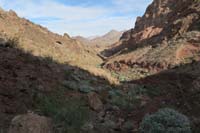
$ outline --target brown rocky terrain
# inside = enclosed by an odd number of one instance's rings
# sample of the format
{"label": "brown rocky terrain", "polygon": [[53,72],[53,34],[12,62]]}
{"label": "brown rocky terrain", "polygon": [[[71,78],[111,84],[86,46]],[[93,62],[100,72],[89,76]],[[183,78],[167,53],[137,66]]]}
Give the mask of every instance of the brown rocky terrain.
{"label": "brown rocky terrain", "polygon": [[[44,130],[48,132],[48,125],[44,123],[44,125],[40,125],[34,120],[45,121],[42,116],[32,115],[31,117],[24,115],[31,111],[52,118],[52,114],[49,114],[50,108],[54,108],[58,111],[61,111],[63,107],[71,108],[73,110],[68,114],[79,118],[73,124],[75,128],[80,130],[81,123],[78,121],[86,121],[75,114],[80,111],[80,112],[87,116],[88,110],[88,105],[84,106],[83,113],[79,107],[79,103],[87,101],[87,95],[83,95],[93,90],[97,91],[112,88],[110,83],[104,75],[104,70],[96,67],[96,65],[100,64],[102,61],[91,49],[87,48],[79,42],[71,38],[66,34],[62,36],[52,33],[45,28],[35,24],[23,18],[19,18],[14,11],[7,12],[0,9],[0,79],[0,132],[7,133],[9,128],[9,133],[15,133],[13,132],[16,128],[20,132],[43,132]],[[53,97],[57,96],[60,101],[54,100],[58,107],[60,103],[65,104],[59,108],[52,105],[49,106],[45,101],[45,96],[49,101],[49,95]],[[66,104],[68,98],[73,98],[75,103],[70,99],[70,103]],[[46,112],[44,108],[46,104],[48,112]],[[39,128],[32,131],[33,127]],[[54,126],[57,119],[55,117],[54,122]],[[13,118],[13,124],[10,123]],[[65,92],[61,92],[64,88]],[[78,100],[82,98],[84,100]],[[89,68],[90,72],[87,71]],[[54,111],[53,115],[55,115]],[[39,127],[44,126],[46,127]]]}
{"label": "brown rocky terrain", "polygon": [[[46,116],[52,118],[57,113],[50,114],[52,108],[58,110],[56,111],[61,111],[61,108],[71,108],[73,112],[69,112],[69,115],[72,115],[71,121],[73,121],[74,117],[78,117],[76,122],[71,122],[75,128],[79,129],[81,124],[77,124],[77,121],[81,121],[85,119],[76,115],[76,113],[84,113],[87,117],[87,112],[85,113],[84,111],[88,111],[88,104],[82,106],[87,109],[80,110],[79,103],[87,101],[87,93],[92,91],[97,92],[99,96],[102,91],[112,88],[112,86],[105,78],[93,75],[87,71],[81,69],[77,67],[66,64],[62,64],[47,57],[35,56],[31,53],[27,52],[22,49],[17,47],[19,44],[10,40],[6,41],[5,36],[1,36],[0,51],[0,119],[0,128],[2,133],[7,133],[9,126],[10,129],[9,133],[14,133],[15,129],[17,129],[16,132],[25,133],[35,133],[39,131],[43,133],[42,131],[49,131],[49,129],[54,127],[47,127],[48,125],[44,123],[38,125],[37,120],[42,122],[47,122],[45,118],[35,115],[25,115],[26,113],[35,112]],[[56,106],[47,104],[45,100],[52,100],[51,97],[58,97],[52,101],[54,101]],[[71,98],[70,103],[66,104],[66,102]],[[97,99],[100,103],[102,108],[103,105],[99,99]],[[74,102],[73,98],[74,99],[78,100],[78,102]],[[93,100],[94,96],[89,99]],[[91,114],[95,114],[95,112],[91,112]],[[63,119],[63,115],[60,119]],[[11,125],[11,119],[13,123]],[[33,129],[34,126],[37,129]],[[44,110],[47,109],[47,112]],[[21,123],[21,126],[18,125]],[[5,39],[3,42],[3,38]],[[56,120],[58,119],[56,116]]]}
{"label": "brown rocky terrain", "polygon": [[91,39],[82,37],[80,36],[74,37],[74,39],[75,39],[81,42],[81,43],[87,45],[85,46],[93,47],[99,51],[101,51],[108,47],[109,47],[119,41],[121,36],[122,36],[123,32],[121,31],[111,30],[111,31],[102,36],[95,37]]}
{"label": "brown rocky terrain", "polygon": [[[103,70],[100,65],[103,61],[91,48],[86,47],[80,42],[70,38],[67,34],[61,36],[53,33],[44,28],[29,21],[18,17],[15,12],[11,11],[7,12],[0,10],[0,132],[9,133],[69,133],[140,133],[139,126],[145,115],[153,113],[160,109],[165,107],[172,108],[186,115],[191,122],[191,131],[195,133],[200,133],[200,115],[199,111],[200,107],[200,89],[200,55],[200,6],[199,2],[191,0],[154,0],[152,4],[148,7],[143,17],[138,17],[135,28],[128,31],[123,34],[120,40],[101,53],[107,57],[102,65],[107,70]],[[121,80],[120,84],[116,84],[115,80],[105,76],[105,72]]]}
{"label": "brown rocky terrain", "polygon": [[200,57],[200,5],[199,1],[193,0],[154,0],[152,4],[147,9],[143,17],[138,17],[135,26],[135,28],[128,31],[123,34],[120,41],[113,47],[102,52],[107,57],[107,61],[103,64],[105,68],[109,69],[112,73],[126,84],[132,83],[137,84],[157,87],[160,91],[165,93],[161,97],[150,102],[149,104],[155,104],[159,107],[163,102],[175,107],[189,116],[193,123],[194,128],[197,128],[192,132],[199,132],[199,120],[200,116],[198,112],[199,108],[199,72],[200,63],[199,65]]}
{"label": "brown rocky terrain", "polygon": [[65,34],[62,36],[53,33],[48,30],[48,29],[35,24],[23,18],[19,18],[15,12],[11,10],[7,12],[2,10],[0,10],[0,28],[1,34],[4,34],[10,37],[10,38],[14,38],[18,39],[21,48],[28,52],[32,52],[32,54],[36,56],[49,57],[62,63],[66,62],[70,62],[71,64],[80,66],[89,65],[95,65],[100,63],[101,59],[90,49],[85,47],[79,42],[69,37],[69,35]]}
{"label": "brown rocky terrain", "polygon": [[150,73],[158,72],[166,69],[171,68],[177,65],[187,63],[193,60],[199,61],[199,26],[200,22],[199,20],[200,6],[199,2],[196,2],[192,0],[177,0],[179,1],[167,0],[162,1],[160,0],[154,0],[152,4],[148,7],[143,17],[138,17],[134,28],[126,32],[122,35],[121,40],[118,45],[102,52],[107,56],[110,56],[105,66],[109,69],[120,70],[137,67],[146,69],[143,71]]}
{"label": "brown rocky terrain", "polygon": [[91,41],[96,44],[96,45],[100,47],[101,46],[109,46],[113,44],[119,40],[123,33],[122,31],[111,30],[111,31],[100,37],[93,38]]}

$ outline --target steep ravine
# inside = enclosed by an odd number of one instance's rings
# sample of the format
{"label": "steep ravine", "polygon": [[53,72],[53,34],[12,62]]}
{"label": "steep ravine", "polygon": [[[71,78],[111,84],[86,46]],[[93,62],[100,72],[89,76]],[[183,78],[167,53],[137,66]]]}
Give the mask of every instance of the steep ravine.
{"label": "steep ravine", "polygon": [[[142,17],[138,17],[135,28],[128,31],[123,34],[120,40],[102,52],[106,58],[101,59],[96,52],[77,41],[71,38],[66,34],[62,36],[53,33],[44,28],[29,21],[18,17],[16,13],[12,11],[6,12],[0,9],[0,119],[0,132],[7,133],[115,133],[141,133],[141,124],[147,114],[153,114],[160,109],[165,108],[173,109],[185,116],[179,115],[182,119],[174,119],[180,122],[189,121],[188,133],[192,132],[196,133],[200,133],[200,94],[200,31],[199,27],[200,21],[200,6],[199,2],[191,0],[154,0]],[[170,121],[170,130],[172,126]]]}

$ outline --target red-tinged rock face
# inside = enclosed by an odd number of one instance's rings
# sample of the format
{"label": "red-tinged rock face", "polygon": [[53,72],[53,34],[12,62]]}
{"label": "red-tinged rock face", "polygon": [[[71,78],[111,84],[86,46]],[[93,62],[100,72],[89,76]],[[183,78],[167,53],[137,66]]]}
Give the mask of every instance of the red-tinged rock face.
{"label": "red-tinged rock face", "polygon": [[[128,39],[137,40],[141,41],[145,39],[150,38],[155,35],[157,35],[162,32],[162,36],[170,37],[174,37],[175,34],[182,34],[186,32],[192,28],[194,23],[196,23],[199,17],[198,13],[199,11],[197,7],[199,7],[198,2],[197,4],[192,0],[175,0],[177,1],[171,0],[154,0],[152,4],[148,7],[145,13],[142,17],[138,17],[135,24],[135,28],[126,32],[123,34],[121,39]],[[162,39],[165,37],[161,38]]]}
{"label": "red-tinged rock face", "polygon": [[176,58],[177,60],[181,60],[189,58],[196,56],[198,56],[198,54],[200,51],[200,46],[191,44],[187,44],[182,46],[177,50],[176,54]]}
{"label": "red-tinged rock face", "polygon": [[135,41],[136,43],[146,39],[148,39],[156,35],[160,34],[163,29],[163,28],[156,27],[152,26],[145,28],[144,30],[138,33],[132,35],[132,38],[135,38]]}
{"label": "red-tinged rock face", "polygon": [[[124,33],[121,38],[121,45],[116,46],[104,52],[109,54],[109,61],[104,65],[110,68],[108,69],[119,70],[124,70],[124,68],[131,68],[136,64],[138,64],[139,68],[144,68],[149,70],[158,72],[180,64],[184,63],[186,58],[192,58],[192,60],[198,60],[199,56],[199,48],[198,44],[200,43],[199,35],[200,31],[199,27],[200,23],[200,3],[190,0],[154,0],[148,7],[145,13],[142,17],[138,17],[134,28]],[[123,61],[130,62],[128,63],[123,63]],[[124,65],[128,66],[129,67],[124,67]]]}

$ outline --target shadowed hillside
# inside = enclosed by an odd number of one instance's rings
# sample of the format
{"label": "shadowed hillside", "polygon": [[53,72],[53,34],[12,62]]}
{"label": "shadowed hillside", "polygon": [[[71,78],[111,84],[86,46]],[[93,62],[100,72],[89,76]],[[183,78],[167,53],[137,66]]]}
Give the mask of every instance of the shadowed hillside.
{"label": "shadowed hillside", "polygon": [[[1,118],[0,123],[0,128],[6,131],[10,125],[11,120],[14,116],[32,111],[39,114],[44,115],[53,119],[55,126],[60,125],[60,126],[54,130],[79,132],[83,130],[87,132],[89,131],[99,133],[103,132],[107,133],[111,131],[116,132],[138,132],[139,123],[140,123],[145,114],[154,112],[163,107],[172,107],[188,115],[191,119],[193,123],[198,125],[198,121],[196,121],[199,116],[198,111],[199,107],[197,102],[199,98],[198,94],[199,63],[196,62],[165,71],[138,81],[124,82],[119,86],[110,85],[110,83],[103,78],[95,76],[88,72],[79,68],[65,64],[58,63],[50,58],[37,57],[16,47],[17,45],[11,41],[0,45],[0,65],[1,69],[0,70],[0,108],[1,106],[0,114]],[[102,103],[97,103],[91,106],[88,95],[95,92]],[[88,121],[93,123],[94,128],[85,129],[80,128]],[[73,125],[62,124],[64,117],[67,117]],[[67,116],[67,114],[74,116],[78,121],[74,120]],[[79,117],[75,114],[80,114],[87,117]],[[70,108],[73,112],[63,110],[63,109],[67,109]],[[93,110],[94,108],[102,110],[100,112]],[[54,117],[58,113],[61,115]],[[130,124],[127,128],[127,124]]]}
{"label": "shadowed hillside", "polygon": [[[98,54],[101,48],[97,49],[92,47],[86,46],[76,40],[71,38],[66,34],[62,36],[52,33],[45,28],[35,24],[23,18],[19,18],[13,10],[6,12],[0,9],[0,132],[7,133],[141,133],[149,133],[151,128],[151,133],[161,133],[165,131],[176,133],[199,133],[200,131],[200,62],[200,2],[193,0],[154,0],[142,17],[138,17],[136,23],[135,28],[125,32],[122,36],[119,41],[108,47],[107,46],[118,34],[114,30],[101,38],[92,39],[99,45],[103,45],[108,48]],[[168,112],[154,113],[164,108]],[[91,43],[86,40],[81,38],[84,43]]]}
{"label": "shadowed hillside", "polygon": [[19,42],[18,44],[21,49],[34,55],[34,56],[38,56],[51,58],[56,61],[60,63],[65,63],[82,68],[86,70],[88,70],[98,76],[99,75],[103,76],[108,79],[113,83],[117,83],[117,80],[111,77],[109,73],[98,67],[103,61],[102,60],[92,48],[88,47],[85,46],[76,40],[69,37],[70,36],[66,33],[62,36],[51,32],[46,28],[43,27],[39,25],[37,25],[23,18],[18,17],[16,13],[15,12],[11,10],[7,12],[2,10],[0,10],[0,34],[5,38],[3,39],[13,38]]}
{"label": "shadowed hillside", "polygon": [[[198,121],[200,117],[199,108],[200,110],[200,102],[199,104],[200,96],[199,92],[200,93],[199,87],[200,82],[199,78],[200,74],[200,62],[193,62],[188,64],[187,64],[172,68],[172,69],[167,70],[163,71],[151,76],[148,76],[142,79],[130,81],[129,83],[133,83],[143,85],[149,86],[149,85],[158,87],[163,93],[164,94],[161,99],[164,98],[158,104],[162,105],[164,101],[165,102],[164,104],[171,106],[173,106],[182,111],[189,116],[194,124],[195,129],[196,127],[195,133],[199,132],[200,130],[199,126],[200,122]],[[167,97],[170,99],[165,99],[165,97]]]}
{"label": "shadowed hillside", "polygon": [[[47,96],[53,94],[54,97],[58,93],[60,98],[63,94],[65,96],[62,100],[73,97],[79,97],[77,98],[85,97],[86,99],[86,94],[92,91],[98,92],[103,90],[112,88],[108,81],[104,78],[95,76],[88,72],[79,68],[72,66],[68,64],[61,64],[49,57],[43,58],[45,57],[35,56],[19,48],[17,48],[18,44],[15,40],[7,40],[9,41],[0,44],[0,107],[0,129],[5,130],[9,127],[11,119],[18,114],[22,114],[26,113],[30,110],[37,112],[38,106],[38,96],[42,95]],[[49,112],[51,111],[49,108]]]}

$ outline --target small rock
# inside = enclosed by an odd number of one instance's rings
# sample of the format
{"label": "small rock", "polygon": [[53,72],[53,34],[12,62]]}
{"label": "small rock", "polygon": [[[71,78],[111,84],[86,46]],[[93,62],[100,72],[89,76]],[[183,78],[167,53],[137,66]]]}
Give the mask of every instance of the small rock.
{"label": "small rock", "polygon": [[88,122],[84,124],[82,128],[83,131],[91,131],[94,127],[92,123]]}
{"label": "small rock", "polygon": [[29,113],[28,114],[20,115],[17,116],[12,119],[11,124],[9,129],[9,133],[53,133],[52,123],[50,119],[46,117],[37,115],[38,114]]}
{"label": "small rock", "polygon": [[106,113],[104,111],[100,111],[102,112],[98,113],[98,116],[101,117],[105,117]]}
{"label": "small rock", "polygon": [[79,91],[83,93],[88,93],[92,91],[94,89],[92,88],[91,87],[86,85],[83,85],[79,87]]}
{"label": "small rock", "polygon": [[124,123],[122,127],[123,130],[132,130],[134,127],[134,125],[132,121],[128,121]]}
{"label": "small rock", "polygon": [[13,16],[17,16],[16,12],[12,10],[9,10],[9,14]]}
{"label": "small rock", "polygon": [[88,95],[88,99],[89,105],[93,110],[97,111],[101,111],[103,108],[103,104],[99,97],[96,93],[92,92],[91,91]]}
{"label": "small rock", "polygon": [[78,86],[76,82],[70,81],[63,81],[63,83],[62,83],[64,87],[68,88],[72,90],[77,91],[78,90]]}
{"label": "small rock", "polygon": [[114,121],[108,120],[107,121],[106,120],[104,124],[103,122],[103,127],[111,129],[116,129],[117,127],[117,125]]}
{"label": "small rock", "polygon": [[121,109],[119,107],[111,104],[106,104],[105,106],[105,110],[108,111],[119,111]]}
{"label": "small rock", "polygon": [[70,37],[67,33],[64,33],[63,37],[67,39],[71,38]]}
{"label": "small rock", "polygon": [[147,103],[146,101],[141,101],[141,102],[140,106],[143,107],[144,107],[148,104]]}
{"label": "small rock", "polygon": [[[3,38],[0,38],[0,45],[5,46],[6,46],[7,41]],[[1,9],[0,8],[0,10],[1,10]]]}
{"label": "small rock", "polygon": [[193,81],[191,91],[192,93],[196,93],[200,92],[200,77],[198,78],[197,79]]}

